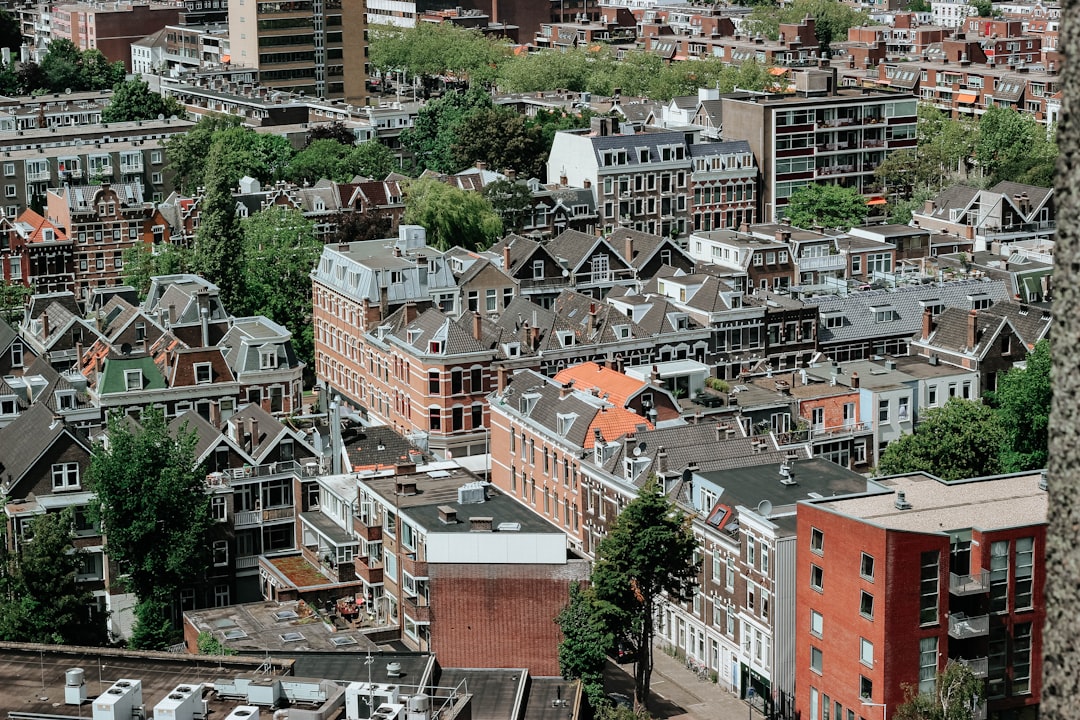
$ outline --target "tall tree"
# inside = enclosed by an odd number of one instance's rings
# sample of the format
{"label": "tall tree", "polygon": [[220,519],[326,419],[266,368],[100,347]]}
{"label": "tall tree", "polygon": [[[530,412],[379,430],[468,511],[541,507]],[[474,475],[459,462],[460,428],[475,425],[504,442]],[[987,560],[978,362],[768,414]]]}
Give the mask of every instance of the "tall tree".
{"label": "tall tree", "polygon": [[634,671],[636,707],[647,708],[653,666],[652,643],[655,632],[654,621],[657,608],[665,596],[674,601],[690,601],[696,586],[697,568],[693,558],[698,545],[687,517],[670,502],[656,478],[652,476],[639,491],[638,496],[623,509],[600,544],[591,578],[598,599],[618,610],[613,616],[618,625],[610,626],[617,635],[631,638],[638,650]]}
{"label": "tall tree", "polygon": [[462,121],[466,116],[477,110],[493,108],[493,103],[489,94],[479,89],[473,89],[466,92],[455,91],[449,92],[439,99],[428,102],[418,113],[413,126],[402,131],[400,138],[402,146],[412,154],[419,170],[429,169],[443,173],[452,173],[462,169],[462,164],[453,149],[459,144]]}
{"label": "tall tree", "polygon": [[107,106],[102,111],[102,122],[128,122],[153,119],[159,116],[168,117],[186,118],[187,113],[183,105],[172,96],[165,97],[158,93],[151,91],[148,84],[141,77],[120,83],[116,86]]}
{"label": "tall tree", "polygon": [[271,206],[243,220],[245,277],[245,298],[242,312],[247,315],[258,314],[264,315],[287,328],[292,334],[297,354],[309,367],[313,367],[312,290],[310,275],[322,251],[322,243],[315,237],[314,224],[298,210],[276,206]]}
{"label": "tall tree", "polygon": [[374,140],[357,145],[344,145],[333,139],[316,139],[293,157],[283,172],[284,177],[292,182],[313,184],[323,178],[341,182],[348,182],[358,175],[383,180],[395,167],[394,153],[384,145]]}
{"label": "tall tree", "polygon": [[488,201],[479,193],[465,191],[432,178],[420,178],[409,183],[405,189],[405,223],[423,226],[427,232],[427,241],[442,251],[454,246],[475,249],[485,249],[502,234],[502,223]]}
{"label": "tall tree", "polygon": [[386,238],[390,236],[392,224],[388,216],[369,208],[366,212],[343,212],[338,215],[334,224],[337,228],[334,238],[336,242],[348,242]]}
{"label": "tall tree", "polygon": [[507,232],[520,232],[531,212],[533,204],[533,197],[528,185],[524,182],[512,182],[508,180],[499,180],[488,184],[481,192],[502,220],[503,229]]}
{"label": "tall tree", "polygon": [[795,227],[810,228],[814,226],[848,229],[863,222],[868,215],[868,208],[864,197],[855,189],[838,185],[820,184],[815,183],[799,188],[792,194],[786,207],[786,217]]}
{"label": "tall tree", "polygon": [[933,474],[947,481],[998,474],[1002,471],[1000,452],[1006,440],[1005,430],[994,411],[980,402],[952,397],[943,407],[931,408],[924,413],[912,434],[905,435],[889,444],[881,457],[876,472],[880,476],[922,471]]}
{"label": "tall tree", "polygon": [[168,244],[153,247],[148,244],[140,243],[123,252],[124,283],[135,288],[140,298],[144,298],[149,288],[151,278],[157,276],[191,272],[191,251],[186,247]]}
{"label": "tall tree", "polygon": [[244,305],[244,250],[243,235],[236,212],[236,204],[231,191],[230,173],[228,153],[223,150],[218,139],[211,146],[205,177],[206,186],[200,213],[200,221],[196,236],[192,262],[196,271],[219,288],[222,301],[229,310]]}
{"label": "tall tree", "polygon": [[129,586],[138,599],[135,637],[142,649],[161,649],[169,641],[160,630],[168,623],[180,589],[201,578],[209,566],[208,533],[214,524],[204,483],[205,474],[195,465],[195,432],[182,431],[174,438],[169,432],[163,412],[149,405],[141,417],[141,428],[134,431],[119,413],[108,418],[108,443],[96,445],[91,462],[88,485],[94,494],[91,509],[104,528],[106,554],[127,574]]}
{"label": "tall tree", "polygon": [[207,160],[215,134],[219,129],[240,126],[240,118],[236,116],[217,114],[202,115],[194,126],[185,133],[174,134],[165,141],[165,149],[169,168],[174,172],[177,183],[182,192],[192,194],[203,186]]}
{"label": "tall tree", "polygon": [[609,616],[613,609],[598,600],[592,588],[575,584],[570,587],[569,603],[556,618],[563,635],[558,651],[560,668],[563,678],[570,680],[578,680],[582,683],[583,691],[594,709],[602,705],[605,698],[604,693],[603,675],[608,651],[613,647],[617,637],[610,626]]}
{"label": "tall tree", "polygon": [[996,390],[988,394],[988,401],[996,410],[1006,434],[1006,443],[1002,453],[1003,471],[1008,472],[1019,472],[1047,467],[1048,456],[1049,415],[1052,397],[1051,372],[1052,363],[1050,341],[1045,339],[1036,344],[1028,354],[1024,367],[1013,368],[999,377]]}
{"label": "tall tree", "polygon": [[6,8],[0,11],[0,47],[12,49],[14,57],[19,51],[23,42],[21,26],[17,18],[12,15]]}
{"label": "tall tree", "polygon": [[474,111],[464,117],[456,134],[457,142],[453,149],[458,169],[470,166],[478,161],[483,161],[492,169],[498,171],[513,169],[523,178],[537,177],[541,175],[550,147],[541,146],[542,133],[539,127],[529,124],[522,115],[509,108],[493,108]]}
{"label": "tall tree", "polygon": [[369,43],[369,56],[372,66],[384,73],[401,72],[421,79],[428,86],[432,78],[439,76],[452,76],[459,79],[486,84],[492,82],[497,64],[510,53],[506,43],[485,36],[477,30],[459,27],[449,23],[419,23],[413,28],[393,28],[385,26],[371,29]]}
{"label": "tall tree", "polygon": [[332,121],[334,122],[317,124],[310,129],[308,133],[306,145],[310,145],[313,141],[325,139],[334,140],[344,145],[353,145],[356,141],[356,137],[352,130],[343,123],[339,121]]}
{"label": "tall tree", "polygon": [[906,686],[906,701],[896,708],[892,716],[893,720],[975,720],[979,707],[984,699],[984,682],[974,674],[969,666],[953,660],[949,660],[944,670],[936,674],[934,692],[920,694],[917,686]]}
{"label": "tall tree", "polygon": [[1046,185],[1053,179],[1053,168],[1057,158],[1057,147],[1048,134],[1047,129],[1031,116],[1008,107],[995,106],[987,109],[980,119],[976,156],[983,171],[991,185],[1003,180]]}
{"label": "tall tree", "polygon": [[42,643],[99,645],[108,641],[104,618],[89,616],[87,608],[92,599],[91,593],[76,580],[86,553],[75,548],[72,532],[74,515],[70,508],[62,512],[39,515],[31,521],[29,534],[33,541],[20,544],[18,553],[8,557],[4,574],[4,593],[0,605],[0,637],[7,641]]}

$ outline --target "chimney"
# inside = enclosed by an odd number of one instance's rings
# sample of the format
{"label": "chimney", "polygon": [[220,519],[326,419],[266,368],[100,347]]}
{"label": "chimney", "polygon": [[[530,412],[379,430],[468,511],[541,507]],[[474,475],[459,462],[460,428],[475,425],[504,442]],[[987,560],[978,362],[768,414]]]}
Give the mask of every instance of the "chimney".
{"label": "chimney", "polygon": [[396,245],[393,249],[393,257],[398,258],[402,257],[402,252],[400,247]]}
{"label": "chimney", "polygon": [[[418,493],[417,482],[413,479],[400,479],[395,482],[395,491],[398,496],[412,496]],[[415,473],[416,467],[415,463],[408,463],[395,466],[395,475],[410,475]]]}
{"label": "chimney", "polygon": [[571,379],[566,382],[560,389],[559,394],[560,399],[565,399],[571,395],[573,391],[574,381]]}
{"label": "chimney", "polygon": [[476,169],[483,171],[487,169],[487,163],[481,160],[477,160],[475,164]]}
{"label": "chimney", "polygon": [[592,184],[590,179],[584,179],[583,182],[583,188],[586,189],[591,189]]}
{"label": "chimney", "polygon": [[492,532],[493,526],[493,518],[489,516],[487,517],[474,517],[469,517],[470,528],[470,532]]}
{"label": "chimney", "polygon": [[791,239],[791,235],[790,228],[786,227],[777,229],[775,234],[775,238],[777,242],[785,243],[789,243]]}
{"label": "chimney", "polygon": [[458,524],[457,510],[451,506],[445,505],[440,505],[438,508],[438,516],[440,521],[444,524]]}
{"label": "chimney", "polygon": [[927,306],[924,310],[922,320],[922,340],[925,342],[934,331],[933,309]]}
{"label": "chimney", "polygon": [[665,449],[661,446],[658,451],[655,462],[655,474],[662,479],[667,472],[667,454]]}
{"label": "chimney", "polygon": [[653,364],[650,375],[650,384],[656,386],[660,386],[661,380],[658,365]]}
{"label": "chimney", "polygon": [[509,371],[505,366],[501,365],[496,368],[497,387],[496,388],[499,393],[505,391],[508,381],[509,375]]}
{"label": "chimney", "polygon": [[209,347],[209,330],[208,326],[209,314],[209,309],[205,307],[200,307],[201,339],[203,348]]}
{"label": "chimney", "polygon": [[47,312],[42,314],[43,332],[43,337],[47,339],[50,334],[50,323],[49,318]]}
{"label": "chimney", "polygon": [[76,342],[75,346],[76,360],[75,369],[78,370],[81,368],[83,353],[83,346],[81,342]]}
{"label": "chimney", "polygon": [[249,418],[249,427],[251,439],[250,445],[248,449],[249,451],[253,451],[259,445],[259,426],[258,421],[254,418]]}
{"label": "chimney", "polygon": [[211,402],[210,407],[210,414],[209,421],[215,428],[219,428],[221,421],[220,404],[217,402]]}
{"label": "chimney", "polygon": [[598,313],[596,303],[592,302],[590,305],[587,320],[586,339],[591,338],[596,328],[596,321]]}
{"label": "chimney", "polygon": [[529,327],[529,339],[530,347],[533,351],[538,347],[540,338],[540,329],[537,327]]}
{"label": "chimney", "polygon": [[380,321],[388,315],[389,309],[389,305],[388,288],[385,286],[381,286],[380,291],[379,310],[378,321]]}
{"label": "chimney", "polygon": [[503,270],[508,273],[510,272],[510,266],[511,262],[510,253],[510,244],[511,244],[508,240],[504,245],[502,249],[503,266]]}
{"label": "chimney", "polygon": [[166,323],[166,327],[169,327],[171,323],[175,323],[177,320],[176,308],[175,304],[170,304],[168,310],[168,320]]}
{"label": "chimney", "polygon": [[624,241],[624,255],[628,263],[633,261],[633,240],[632,236],[628,234]]}
{"label": "chimney", "polygon": [[474,312],[472,316],[472,333],[474,338],[477,342],[481,341],[483,336],[482,327],[482,318],[479,312]]}
{"label": "chimney", "polygon": [[855,390],[860,388],[860,380],[859,376],[857,372],[853,372],[851,376],[850,385],[851,389]]}
{"label": "chimney", "polygon": [[969,350],[974,348],[978,343],[978,314],[977,310],[973,309],[969,312],[967,326],[967,343],[966,345]]}
{"label": "chimney", "polygon": [[507,177],[508,181],[512,183],[516,181],[516,171],[512,168],[506,168],[504,171],[504,175]]}
{"label": "chimney", "polygon": [[567,186],[568,184],[568,176],[564,173],[560,175],[559,180],[559,184],[562,186]]}
{"label": "chimney", "polygon": [[718,422],[715,427],[716,433],[716,441],[720,442],[726,438],[726,429],[723,423]]}
{"label": "chimney", "polygon": [[[404,322],[407,324],[411,323],[417,316],[417,304],[413,301],[408,301],[404,307]],[[367,302],[366,297],[364,302]]]}

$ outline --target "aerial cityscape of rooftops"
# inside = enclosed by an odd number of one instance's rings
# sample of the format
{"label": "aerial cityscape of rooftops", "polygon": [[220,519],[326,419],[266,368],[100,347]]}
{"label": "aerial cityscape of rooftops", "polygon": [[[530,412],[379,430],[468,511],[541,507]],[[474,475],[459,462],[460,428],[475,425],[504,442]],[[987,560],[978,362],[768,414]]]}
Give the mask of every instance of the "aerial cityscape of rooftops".
{"label": "aerial cityscape of rooftops", "polygon": [[1062,107],[1056,0],[749,0],[744,4],[642,0],[10,0],[0,4],[0,492],[5,510],[0,562],[0,713],[17,720],[207,720],[706,720],[1036,720],[1042,688],[1055,201],[1056,126]]}

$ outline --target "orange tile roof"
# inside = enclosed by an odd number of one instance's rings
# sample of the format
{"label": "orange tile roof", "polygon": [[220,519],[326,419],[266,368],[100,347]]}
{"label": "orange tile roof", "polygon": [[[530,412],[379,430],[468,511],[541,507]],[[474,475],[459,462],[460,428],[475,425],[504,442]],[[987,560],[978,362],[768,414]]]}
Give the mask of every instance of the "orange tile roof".
{"label": "orange tile roof", "polygon": [[554,381],[565,384],[573,380],[575,389],[588,391],[597,388],[601,397],[606,397],[610,402],[619,407],[625,407],[630,397],[643,388],[647,383],[593,362],[586,362],[562,370],[555,376]]}
{"label": "orange tile roof", "polygon": [[31,209],[27,208],[17,216],[16,222],[24,223],[32,227],[32,229],[28,236],[28,241],[32,243],[44,242],[42,231],[45,229],[52,229],[54,232],[55,241],[63,241],[67,240],[67,235],[59,228],[50,221],[38,213]]}
{"label": "orange tile roof", "polygon": [[635,431],[639,425],[645,425],[649,430],[653,429],[653,424],[643,417],[621,407],[610,407],[595,415],[586,435],[584,447],[588,449],[593,448],[595,444],[595,429],[599,429],[605,441],[609,442],[615,440]]}

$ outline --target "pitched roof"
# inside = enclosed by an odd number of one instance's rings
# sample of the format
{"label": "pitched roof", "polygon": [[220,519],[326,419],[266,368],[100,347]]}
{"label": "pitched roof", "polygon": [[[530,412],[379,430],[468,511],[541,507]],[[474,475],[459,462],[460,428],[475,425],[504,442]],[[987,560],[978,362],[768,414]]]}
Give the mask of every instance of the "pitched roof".
{"label": "pitched roof", "polygon": [[20,235],[32,243],[50,242],[45,239],[45,230],[50,228],[53,232],[52,242],[66,242],[68,238],[66,233],[58,226],[32,209],[27,208],[19,214],[14,224]]}
{"label": "pitched roof", "polygon": [[982,311],[989,314],[997,315],[1007,318],[1020,338],[1030,348],[1040,340],[1047,336],[1052,322],[1052,317],[1048,310],[1030,306],[1010,301],[1001,301]]}
{"label": "pitched roof", "polygon": [[98,395],[114,394],[127,392],[126,381],[126,371],[137,371],[141,379],[141,389],[146,390],[164,389],[167,387],[165,378],[154,362],[154,358],[149,356],[125,358],[111,358],[105,361],[104,367],[97,384],[97,391]]}
{"label": "pitched roof", "polygon": [[591,251],[596,244],[602,241],[599,237],[571,229],[567,229],[546,243],[546,248],[553,257],[567,260],[570,268],[576,268]]}
{"label": "pitched roof", "polygon": [[[8,491],[12,485],[19,482],[46,450],[54,444],[61,435],[67,434],[89,454],[90,449],[73,433],[67,432],[63,421],[55,421],[52,411],[43,404],[33,404],[13,422],[0,429],[0,476],[3,480],[4,492]],[[10,486],[7,479],[10,475],[12,480]]]}
{"label": "pitched roof", "polygon": [[168,432],[171,437],[177,438],[182,430],[195,433],[196,441],[194,455],[197,460],[201,460],[211,450],[216,447],[224,439],[221,431],[193,410],[189,410],[174,418],[168,425]]}
{"label": "pitched roof", "polygon": [[[1008,321],[1001,316],[953,307],[944,310],[935,317],[933,330],[928,339],[919,343],[950,352],[981,356],[994,342]],[[974,315],[976,319],[976,342],[974,346],[968,345],[968,334],[970,319]]]}
{"label": "pitched roof", "polygon": [[480,352],[491,348],[472,337],[471,328],[466,328],[463,321],[452,318],[436,308],[430,308],[421,314],[408,324],[401,325],[405,308],[402,308],[392,316],[398,316],[399,327],[391,333],[403,344],[428,353],[432,342],[442,342],[442,354],[447,355]]}
{"label": "pitched roof", "polygon": [[248,403],[240,408],[230,419],[229,423],[247,423],[249,418],[258,424],[259,438],[252,438],[252,446],[250,454],[257,462],[270,451],[281,437],[288,432],[288,428],[256,403]]}
{"label": "pitched roof", "polygon": [[599,391],[600,396],[619,407],[625,407],[630,398],[647,385],[645,382],[593,362],[585,362],[563,369],[555,375],[554,380],[565,385],[571,381],[576,389],[589,391],[595,388]]}
{"label": "pitched roof", "polygon": [[355,473],[361,469],[386,467],[413,462],[423,461],[427,456],[391,427],[384,426],[350,428],[343,431],[342,440],[352,469]]}

